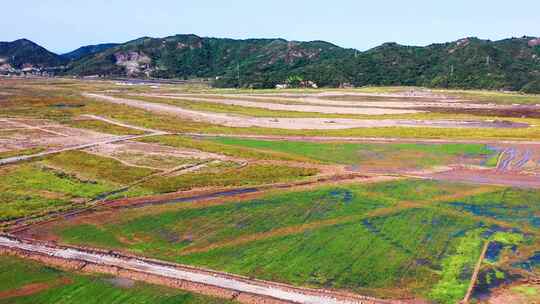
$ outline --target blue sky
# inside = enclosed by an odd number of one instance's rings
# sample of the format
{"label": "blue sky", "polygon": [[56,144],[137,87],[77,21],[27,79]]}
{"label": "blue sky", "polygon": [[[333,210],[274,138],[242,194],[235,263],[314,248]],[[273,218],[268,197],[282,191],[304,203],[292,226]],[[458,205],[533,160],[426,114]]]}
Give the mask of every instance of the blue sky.
{"label": "blue sky", "polygon": [[325,40],[341,46],[364,50],[389,41],[412,45],[425,45],[430,43],[451,41],[470,36],[493,40],[522,35],[540,36],[540,0],[452,0],[448,1],[408,0],[395,1],[383,0],[360,1],[346,0],[323,1],[287,0],[258,1],[238,0],[221,1],[169,0],[82,0],[5,0],[0,6],[2,11],[0,21],[0,41],[9,41],[24,37],[32,40],[56,52],[66,52],[83,45],[107,42],[123,42],[143,36],[160,37],[182,33],[192,33],[202,36],[237,38],[270,38],[279,37],[292,40]]}

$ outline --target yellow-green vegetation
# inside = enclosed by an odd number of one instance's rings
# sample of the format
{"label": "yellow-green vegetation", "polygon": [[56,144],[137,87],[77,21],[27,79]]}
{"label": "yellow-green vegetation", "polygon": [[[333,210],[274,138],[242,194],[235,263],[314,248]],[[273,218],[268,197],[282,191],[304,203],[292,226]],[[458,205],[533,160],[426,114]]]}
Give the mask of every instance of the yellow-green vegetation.
{"label": "yellow-green vegetation", "polygon": [[[503,189],[503,190],[471,196],[458,201],[454,201],[449,203],[451,207],[461,211],[475,215],[512,223],[518,223],[522,226],[539,229],[540,227],[540,205],[534,202],[540,201],[540,192],[535,190],[513,189]],[[500,234],[501,239],[504,236],[509,237],[509,235]]]}
{"label": "yellow-green vegetation", "polygon": [[[484,115],[475,115],[463,113],[450,113],[424,112],[404,114],[380,114],[376,115],[360,114],[334,114],[311,112],[276,110],[267,109],[256,107],[251,107],[219,103],[219,99],[227,99],[226,94],[218,97],[212,95],[211,99],[215,99],[217,102],[203,101],[194,101],[185,96],[184,99],[130,95],[117,95],[117,97],[172,105],[187,109],[206,112],[225,113],[255,117],[303,118],[309,118],[318,117],[322,118],[367,119],[371,120],[384,119],[399,119],[422,120],[493,120],[494,116]],[[250,99],[250,97],[235,96],[230,98],[259,102],[274,102],[265,100]],[[383,98],[383,99],[378,98],[373,101],[385,102],[386,101],[401,101],[402,99]],[[278,103],[307,105],[305,103],[293,102],[273,101]],[[343,99],[350,100],[351,97],[329,97],[329,99]],[[207,96],[201,95],[201,98],[210,98]],[[366,97],[362,97],[365,102]],[[510,118],[500,118],[507,120]]]}
{"label": "yellow-green vegetation", "polygon": [[171,155],[149,154],[141,152],[123,152],[121,153],[115,154],[115,157],[134,165],[161,169],[164,170],[175,168],[179,166],[193,164],[208,162],[208,160],[195,159],[180,157],[178,157]]}
{"label": "yellow-green vegetation", "polygon": [[[98,213],[83,224],[60,223],[52,230],[65,242],[79,245],[83,244],[111,249],[119,248],[143,255],[261,278],[306,286],[345,289],[381,297],[425,296],[445,304],[464,295],[463,286],[467,286],[471,276],[461,274],[470,272],[478,258],[479,252],[477,246],[487,228],[479,220],[466,214],[453,214],[444,208],[419,207],[399,208],[401,202],[422,203],[442,197],[476,189],[472,186],[425,181],[408,180],[369,185],[357,185],[319,188],[307,191],[276,193],[260,199],[241,202],[232,201],[219,205],[198,207],[197,203],[124,210],[112,216],[101,217]],[[445,292],[443,286],[457,287]]]}
{"label": "yellow-green vegetation", "polygon": [[[449,303],[447,304],[457,303],[462,299],[468,288],[469,282],[462,277],[471,277],[474,265],[481,253],[483,242],[479,231],[472,231],[461,238],[457,245],[442,262],[442,267],[441,278],[430,292],[430,297],[440,303]],[[464,274],[464,270],[468,272]]]}
{"label": "yellow-green vegetation", "polygon": [[369,165],[377,164],[381,166],[385,165],[393,167],[407,165],[414,167],[424,167],[445,164],[458,157],[465,159],[469,158],[471,162],[484,163],[488,166],[494,166],[499,153],[490,149],[486,145],[478,144],[428,144],[400,143],[396,144],[390,143],[385,144],[351,143],[326,143],[291,141],[280,141],[260,140],[225,137],[218,137],[211,140],[217,143],[232,146],[237,146],[261,150],[278,152],[296,156],[314,159],[326,163]]}
{"label": "yellow-green vegetation", "polygon": [[538,288],[538,286],[529,285],[526,285],[522,286],[518,286],[512,287],[512,291],[514,291],[527,296],[530,297],[534,297],[539,300],[540,300],[540,288]]}
{"label": "yellow-green vegetation", "polygon": [[46,149],[44,148],[32,148],[28,149],[18,150],[13,150],[4,152],[0,152],[0,159],[7,158],[9,158],[19,156],[23,156],[35,154],[42,152]]}
{"label": "yellow-green vegetation", "polygon": [[242,168],[230,167],[226,167],[216,171],[212,170],[192,173],[169,177],[157,176],[135,187],[151,191],[155,193],[164,193],[185,190],[202,187],[219,187],[250,186],[283,182],[287,182],[305,178],[316,175],[319,170],[308,168],[300,168],[276,165],[248,165]]}
{"label": "yellow-green vegetation", "polygon": [[533,105],[540,104],[540,95],[536,94],[523,94],[515,92],[505,92],[482,90],[438,90],[436,91],[445,94],[454,95],[465,99],[472,100],[477,102],[481,102],[503,104],[520,104]]}
{"label": "yellow-green vegetation", "polygon": [[127,166],[114,159],[100,156],[80,151],[70,151],[51,156],[43,160],[44,163],[52,167],[59,168],[63,171],[77,176],[81,178],[109,182],[118,185],[124,185],[132,183],[157,172],[157,171],[150,169],[137,167]]}
{"label": "yellow-green vegetation", "polygon": [[[88,275],[69,273],[53,268],[43,266],[35,262],[24,260],[14,257],[0,256],[0,304],[12,303],[25,304],[55,304],[59,303],[68,304],[100,304],[104,303],[117,304],[129,303],[138,304],[152,303],[161,304],[211,304],[236,303],[232,301],[197,295],[174,289],[100,275]],[[19,292],[26,287],[31,287],[29,292]]]}
{"label": "yellow-green vegetation", "polygon": [[[256,128],[236,128],[213,125],[208,123],[196,122],[169,115],[157,115],[153,113],[123,105],[117,105],[113,107],[108,103],[83,97],[80,92],[119,89],[110,83],[92,83],[72,81],[61,81],[46,84],[38,82],[18,81],[11,80],[0,82],[1,89],[9,87],[9,92],[14,94],[8,96],[0,109],[0,116],[11,116],[45,118],[66,123],[83,114],[101,115],[124,122],[149,128],[175,132],[182,132],[224,134],[257,134],[280,135],[317,136],[339,136],[425,138],[468,139],[488,138],[493,139],[517,139],[530,140],[540,138],[540,128],[537,119],[522,119],[512,118],[508,120],[528,123],[535,126],[528,128],[511,129],[467,128],[414,128],[400,127],[378,128],[363,128],[340,130],[291,130]],[[131,88],[120,88],[123,93],[148,90],[146,86]],[[80,107],[69,107],[61,108],[50,106],[59,103],[68,104],[85,105]],[[410,116],[419,119],[430,119],[430,117],[444,117],[430,112],[427,116]],[[180,87],[171,89],[169,87],[165,90],[178,91],[187,90]],[[215,92],[220,93],[224,90],[206,90],[207,93]],[[445,114],[445,118],[456,118],[453,114]],[[314,93],[319,91],[307,90]],[[490,119],[499,119],[494,116]],[[247,91],[252,93],[256,91]]]}
{"label": "yellow-green vegetation", "polygon": [[165,135],[167,136],[158,136],[139,139],[140,142],[156,143],[179,148],[195,149],[207,152],[215,153],[237,158],[245,159],[268,160],[302,161],[305,162],[317,162],[315,160],[297,155],[292,155],[290,153],[275,151],[269,151],[269,149],[261,150],[256,148],[246,147],[239,145],[229,144],[206,140],[185,136]]}
{"label": "yellow-green vegetation", "polygon": [[105,182],[97,182],[86,180],[82,180],[74,175],[66,174],[65,172],[48,168],[39,163],[28,163],[17,166],[11,166],[0,168],[0,220],[7,220],[25,216],[42,214],[48,212],[68,209],[80,204],[102,193],[113,190],[113,185]]}
{"label": "yellow-green vegetation", "polygon": [[66,123],[70,126],[77,128],[93,130],[98,132],[116,135],[140,135],[145,133],[144,131],[133,129],[112,124],[98,120],[74,120]]}

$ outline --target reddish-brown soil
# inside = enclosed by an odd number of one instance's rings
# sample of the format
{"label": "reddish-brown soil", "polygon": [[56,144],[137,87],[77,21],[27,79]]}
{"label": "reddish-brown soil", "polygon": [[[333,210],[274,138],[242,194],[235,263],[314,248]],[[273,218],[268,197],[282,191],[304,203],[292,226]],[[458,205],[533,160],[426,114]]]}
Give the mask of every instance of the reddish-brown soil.
{"label": "reddish-brown soil", "polygon": [[17,297],[28,296],[39,293],[45,290],[63,285],[71,284],[71,281],[67,278],[63,278],[54,282],[42,283],[35,283],[26,285],[16,289],[4,291],[0,292],[0,299],[7,299]]}
{"label": "reddish-brown soil", "polygon": [[525,188],[540,188],[540,177],[535,175],[522,174],[518,172],[505,171],[503,172],[495,169],[481,170],[462,167],[458,167],[448,171],[425,175],[425,177],[440,180],[460,182],[467,182],[475,184],[483,184],[507,186]]}

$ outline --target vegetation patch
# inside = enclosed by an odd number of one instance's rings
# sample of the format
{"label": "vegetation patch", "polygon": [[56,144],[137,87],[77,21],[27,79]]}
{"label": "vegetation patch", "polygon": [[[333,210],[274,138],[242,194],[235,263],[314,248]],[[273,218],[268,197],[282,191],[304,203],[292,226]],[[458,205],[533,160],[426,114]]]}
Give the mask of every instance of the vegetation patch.
{"label": "vegetation patch", "polygon": [[72,175],[68,175],[63,172],[47,168],[37,163],[27,163],[19,166],[11,166],[0,169],[0,220],[8,220],[16,218],[69,208],[74,206],[104,192],[110,191],[114,188],[111,184],[86,181],[79,179]]}
{"label": "vegetation patch", "polygon": [[[175,289],[135,282],[130,283],[129,286],[123,286],[107,276],[74,274],[41,265],[32,261],[22,260],[18,258],[2,256],[0,260],[0,292],[4,296],[0,298],[0,303],[5,304],[11,303],[30,304],[38,303],[43,304],[54,304],[58,303],[71,304],[99,304],[103,303],[120,304],[126,303],[141,304],[147,303],[166,304],[180,303],[185,304],[209,304],[236,303],[231,301],[194,294]],[[37,283],[42,283],[46,287],[21,296],[17,294],[17,289]],[[61,281],[60,285],[54,282]]]}
{"label": "vegetation patch", "polygon": [[[325,143],[290,141],[276,141],[247,139],[224,137],[219,137],[212,140],[217,143],[285,153],[302,157],[306,157],[327,163],[370,165],[376,163],[381,163],[384,159],[394,164],[401,162],[406,162],[421,167],[439,165],[450,159],[459,157],[466,158],[485,158],[492,157],[494,151],[490,150],[487,146],[479,144],[410,144],[406,143],[400,144],[367,144],[345,143]],[[493,165],[493,161],[489,164]]]}
{"label": "vegetation patch", "polygon": [[[306,286],[345,289],[382,297],[426,295],[440,279],[443,257],[449,255],[467,232],[480,228],[473,219],[448,214],[435,208],[419,208],[399,210],[383,216],[369,217],[370,211],[397,206],[404,199],[415,202],[465,190],[468,186],[427,181],[399,181],[375,185],[356,185],[318,188],[310,191],[293,191],[273,194],[264,198],[241,202],[233,201],[216,206],[184,208],[181,204],[158,211],[159,207],[147,207],[140,210],[127,210],[104,219],[97,214],[83,225],[66,222],[56,225],[55,231],[64,242],[94,246],[111,249],[120,248],[139,254],[177,262],[198,265],[245,275]],[[402,193],[408,194],[401,199]]]}
{"label": "vegetation patch", "polygon": [[129,184],[142,178],[157,172],[157,171],[145,168],[127,166],[118,161],[111,158],[104,157],[80,151],[69,151],[45,158],[44,163],[55,168],[59,168],[63,171],[73,174],[85,179],[108,182],[119,185]]}
{"label": "vegetation patch", "polygon": [[483,241],[481,235],[481,231],[474,231],[468,233],[460,239],[455,248],[443,259],[442,264],[441,278],[436,284],[430,292],[430,297],[440,303],[450,304],[457,303],[463,298],[468,288],[471,277],[476,263],[481,253]]}
{"label": "vegetation patch", "polygon": [[232,167],[226,167],[221,170],[214,170],[190,173],[171,177],[157,176],[137,187],[142,188],[157,193],[165,193],[191,189],[201,187],[226,187],[256,185],[291,181],[309,177],[317,174],[319,170],[308,168],[301,168],[273,165],[249,165],[240,168]]}
{"label": "vegetation patch", "polygon": [[534,190],[518,189],[505,189],[496,192],[481,194],[474,196],[468,197],[462,200],[449,203],[453,208],[479,216],[487,217],[502,221],[513,223],[519,223],[536,228],[540,228],[540,205],[532,202],[538,202],[540,199],[540,192]]}
{"label": "vegetation patch", "polygon": [[288,153],[275,151],[261,150],[249,147],[244,147],[240,145],[230,144],[214,141],[192,138],[193,137],[165,135],[167,136],[158,136],[139,139],[140,142],[155,143],[159,143],[165,145],[174,147],[200,150],[206,152],[216,153],[238,158],[264,160],[283,160],[298,161],[315,162],[317,161],[304,157],[295,155],[291,155]]}
{"label": "vegetation patch", "polygon": [[72,120],[67,123],[69,126],[77,128],[86,129],[108,134],[119,135],[141,135],[145,133],[144,131],[134,129],[120,126],[108,123],[103,121],[97,120]]}
{"label": "vegetation patch", "polygon": [[0,159],[9,158],[19,156],[23,156],[35,154],[45,151],[45,148],[29,148],[31,149],[15,150],[3,152],[0,152]]}

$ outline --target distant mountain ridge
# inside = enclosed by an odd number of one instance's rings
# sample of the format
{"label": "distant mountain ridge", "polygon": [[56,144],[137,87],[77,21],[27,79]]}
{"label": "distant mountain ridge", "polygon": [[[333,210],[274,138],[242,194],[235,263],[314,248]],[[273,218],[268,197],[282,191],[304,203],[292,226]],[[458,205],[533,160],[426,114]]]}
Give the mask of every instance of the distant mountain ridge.
{"label": "distant mountain ridge", "polygon": [[66,62],[64,58],[56,54],[51,52],[31,41],[26,39],[21,39],[10,42],[0,42],[0,65],[9,65],[13,68],[20,69],[26,66],[34,66],[43,68],[46,67],[58,66],[62,65]]}
{"label": "distant mountain ridge", "polygon": [[[121,77],[192,78],[202,77],[215,79],[214,85],[222,87],[243,87],[268,88],[284,82],[291,77],[314,81],[320,86],[336,87],[346,85],[410,85],[434,87],[496,89],[520,90],[540,93],[540,39],[533,37],[512,38],[496,41],[467,38],[452,42],[436,44],[423,47],[401,45],[394,43],[387,43],[364,52],[342,48],[324,41],[299,42],[280,39],[250,39],[242,40],[200,37],[195,35],[178,35],[162,38],[144,37],[121,44],[108,44],[84,47],[63,56],[37,53],[25,60],[51,64],[66,64],[63,74],[80,76],[96,75]],[[0,58],[4,56],[0,46]],[[44,60],[40,57],[57,59]]]}
{"label": "distant mountain ridge", "polygon": [[81,47],[75,50],[68,53],[62,54],[61,56],[70,60],[78,60],[86,56],[101,52],[114,47],[118,46],[120,44],[114,43],[103,43],[105,44],[90,45]]}

